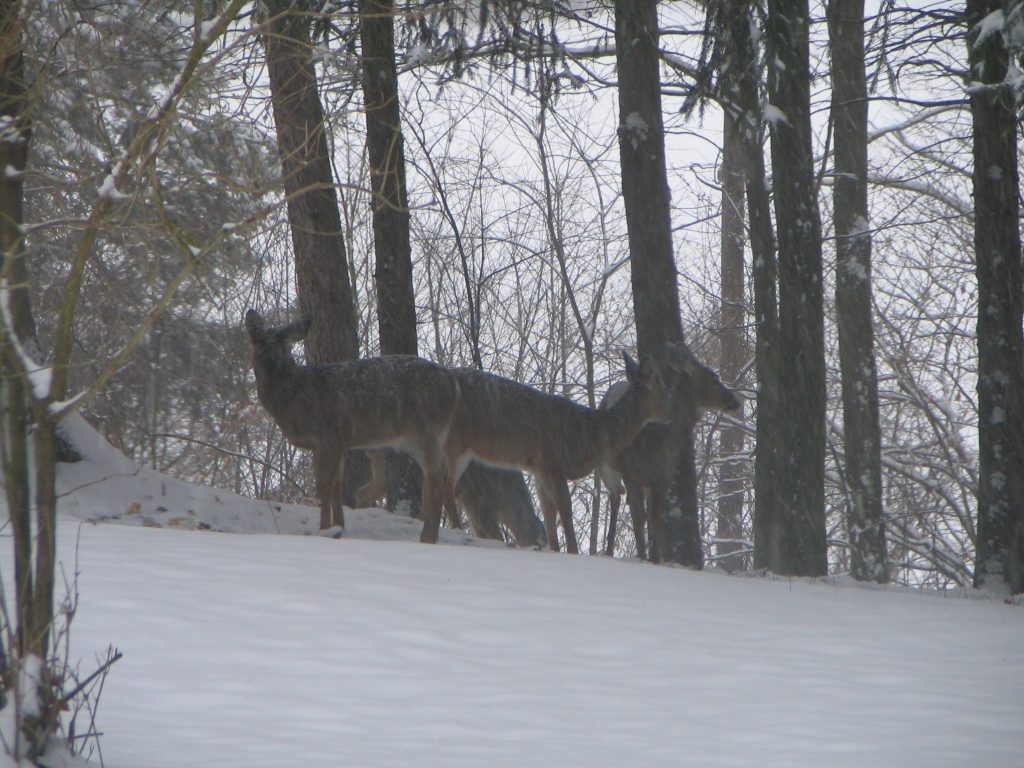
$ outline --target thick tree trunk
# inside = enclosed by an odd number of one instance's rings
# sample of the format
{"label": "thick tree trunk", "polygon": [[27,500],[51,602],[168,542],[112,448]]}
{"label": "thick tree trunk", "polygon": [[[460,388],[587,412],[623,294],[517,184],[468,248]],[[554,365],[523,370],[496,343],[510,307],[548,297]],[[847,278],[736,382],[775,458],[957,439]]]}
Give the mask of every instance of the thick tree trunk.
{"label": "thick tree trunk", "polygon": [[1024,293],[1020,230],[1018,146],[1016,132],[1016,105],[1011,85],[1005,82],[1010,59],[1000,32],[978,39],[979,21],[1004,7],[1000,0],[968,0],[967,9],[971,110],[974,126],[974,154],[975,256],[979,290],[978,343],[979,446],[980,481],[978,505],[976,586],[1024,593],[1024,417],[1024,339],[1021,334],[1024,317]]}
{"label": "thick tree trunk", "polygon": [[753,3],[748,0],[731,0],[726,14],[728,39],[727,54],[728,67],[723,84],[726,117],[733,122],[742,152],[752,256],[752,280],[755,320],[755,360],[758,378],[754,481],[754,568],[773,568],[778,561],[779,543],[779,485],[782,474],[782,458],[787,449],[780,425],[779,406],[779,359],[776,255],[761,130],[762,114],[759,93],[761,77],[759,52],[752,34],[756,21]]}
{"label": "thick tree trunk", "polygon": [[[721,346],[720,378],[730,387],[737,387],[747,358],[743,333],[745,305],[744,272],[744,220],[745,194],[741,138],[735,123],[727,114],[724,121],[721,175],[722,195],[721,252],[721,316],[719,337]],[[737,554],[744,548],[741,543],[744,494],[744,476],[742,456],[744,445],[744,431],[740,428],[725,423],[719,433],[720,466],[717,517],[717,547],[718,565],[730,572],[744,569],[744,556]]]}
{"label": "thick tree trunk", "polygon": [[888,580],[885,528],[883,516],[877,377],[873,345],[871,274],[871,236],[868,228],[867,159],[868,110],[864,50],[864,0],[830,0],[828,10],[833,86],[832,109],[835,151],[834,212],[837,256],[836,275],[836,318],[838,331],[844,414],[845,484],[852,574],[856,580],[883,583]]}
{"label": "thick tree trunk", "polygon": [[[670,198],[666,169],[660,87],[657,0],[615,0],[615,13],[619,111],[619,138],[623,192],[631,258],[631,273],[639,354],[659,358],[667,343],[683,339],[680,318],[676,268],[672,245]],[[691,436],[681,448],[677,469],[668,494],[664,531],[667,552],[660,553],[660,558],[699,568],[704,564],[698,516]]]}
{"label": "thick tree trunk", "polygon": [[[382,354],[417,354],[417,335],[410,238],[410,227],[399,91],[395,57],[393,0],[359,0],[363,95],[366,123],[366,141],[372,192],[372,216],[376,262],[375,279],[380,344]],[[390,507],[418,517],[422,479],[417,466],[405,453],[391,453],[388,464],[388,498]]]}
{"label": "thick tree trunk", "polygon": [[[357,319],[349,276],[343,233],[326,138],[324,116],[317,87],[309,34],[310,18],[296,0],[266,0],[267,18],[265,30],[266,59],[295,261],[299,310],[313,319],[305,350],[309,363],[334,362],[355,359],[358,355]],[[352,504],[355,489],[365,482],[368,468],[364,460],[350,458],[346,465],[344,499]],[[318,475],[317,488],[321,497],[330,492]]]}
{"label": "thick tree trunk", "polygon": [[816,196],[810,124],[809,26],[807,0],[769,0],[767,34],[768,94],[775,111],[769,114],[776,222],[778,242],[779,353],[786,355],[779,365],[780,426],[785,445],[777,519],[780,549],[772,570],[789,575],[817,576],[827,573],[826,530],[824,508],[825,381],[821,228]]}

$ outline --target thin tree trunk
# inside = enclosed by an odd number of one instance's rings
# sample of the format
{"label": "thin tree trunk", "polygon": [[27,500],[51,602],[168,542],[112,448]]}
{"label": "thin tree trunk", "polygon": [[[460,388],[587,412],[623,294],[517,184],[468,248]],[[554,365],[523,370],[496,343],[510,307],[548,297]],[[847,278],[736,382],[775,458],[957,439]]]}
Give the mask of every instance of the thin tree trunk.
{"label": "thin tree trunk", "polygon": [[[623,196],[629,240],[634,308],[639,353],[660,360],[667,343],[683,339],[680,317],[676,269],[672,244],[670,201],[666,167],[659,70],[659,33],[656,0],[615,0],[616,58],[618,71],[619,135]],[[678,463],[667,497],[664,525],[665,552],[651,555],[700,569],[704,564],[697,504],[692,434],[680,448]]]}
{"label": "thin tree trunk", "polygon": [[[266,0],[268,18],[265,29],[266,58],[295,262],[299,310],[313,319],[305,350],[309,363],[338,362],[358,357],[358,328],[340,216],[327,143],[323,110],[318,92],[309,33],[310,17],[295,0]],[[352,504],[355,489],[365,481],[367,463],[353,456],[346,463],[344,498]],[[329,492],[322,477],[315,478],[321,498]]]}
{"label": "thin tree trunk", "polygon": [[1021,252],[1016,104],[1011,84],[1005,82],[1010,59],[1000,32],[979,40],[979,21],[1004,7],[999,0],[967,0],[967,14],[970,73],[970,102],[973,124],[975,233],[974,240],[979,297],[978,334],[979,488],[975,585],[1018,593],[1024,592],[1024,409],[1024,339],[1021,334],[1024,317],[1024,270]]}
{"label": "thin tree trunk", "polygon": [[828,572],[824,504],[825,406],[825,376],[821,228],[816,196],[810,124],[809,22],[807,0],[769,0],[767,33],[768,89],[769,101],[776,111],[769,115],[778,250],[779,345],[775,353],[786,355],[779,363],[780,423],[785,448],[777,518],[779,552],[772,570],[789,575],[818,576]]}
{"label": "thin tree trunk", "polygon": [[750,0],[729,0],[725,14],[728,39],[726,56],[728,64],[723,91],[726,117],[733,122],[742,153],[752,257],[752,281],[755,321],[755,362],[758,376],[754,480],[754,568],[772,568],[779,559],[779,489],[782,461],[786,447],[780,426],[779,405],[779,358],[776,254],[761,129],[762,111],[759,94],[761,81],[760,54],[751,32],[757,25],[754,6]]}
{"label": "thin tree trunk", "polygon": [[[744,275],[744,218],[745,194],[741,138],[736,124],[727,114],[724,121],[721,175],[722,195],[721,252],[721,316],[719,337],[721,346],[720,376],[727,385],[734,387],[739,384],[746,358],[743,329],[745,304]],[[720,467],[717,518],[717,545],[718,565],[728,571],[743,570],[744,556],[734,554],[744,549],[741,543],[744,490],[742,454],[744,445],[744,431],[736,426],[724,423],[719,432]]]}
{"label": "thin tree trunk", "polygon": [[[407,195],[403,134],[395,57],[393,0],[359,0],[363,93],[366,124],[366,140],[372,192],[372,216],[376,262],[375,278],[380,345],[382,354],[417,354],[417,336],[410,239],[410,218]],[[418,517],[422,482],[421,473],[408,454],[391,452],[388,464],[388,497],[390,506]]]}
{"label": "thin tree trunk", "polygon": [[856,580],[883,583],[888,580],[885,527],[883,518],[878,391],[873,339],[871,272],[871,236],[868,228],[867,159],[868,107],[864,55],[864,0],[830,0],[828,11],[832,67],[835,162],[834,206],[837,257],[836,274],[836,319],[838,331],[844,414],[845,481],[852,575]]}

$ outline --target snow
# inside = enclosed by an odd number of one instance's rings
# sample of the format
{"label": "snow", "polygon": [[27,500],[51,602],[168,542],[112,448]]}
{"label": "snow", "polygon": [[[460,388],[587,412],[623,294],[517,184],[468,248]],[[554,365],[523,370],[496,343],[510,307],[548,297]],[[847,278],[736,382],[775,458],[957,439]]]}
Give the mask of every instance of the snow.
{"label": "snow", "polygon": [[[79,573],[80,602],[71,632],[72,654],[86,670],[111,642],[125,654],[107,679],[98,716],[107,768],[334,766],[718,766],[959,768],[964,765],[1013,766],[1024,763],[1024,655],[1024,610],[995,600],[857,585],[842,577],[816,581],[697,572],[627,561],[481,546],[464,533],[444,531],[443,541],[474,546],[418,545],[418,524],[371,509],[345,513],[350,529],[341,540],[309,535],[315,527],[316,510],[252,500],[166,478],[119,455],[77,416],[66,427],[87,461],[60,467],[59,553],[67,573]],[[7,539],[0,562],[8,585],[11,567]]]}
{"label": "snow", "polygon": [[627,115],[623,120],[621,130],[624,135],[629,135],[632,146],[636,150],[647,141],[649,131],[649,127],[647,123],[639,113],[634,111]]}
{"label": "snow", "polygon": [[763,121],[770,125],[779,125],[777,124],[789,125],[789,120],[785,113],[777,107],[769,103],[765,103],[763,110]]}
{"label": "snow", "polygon": [[1004,29],[1005,23],[1004,13],[1002,9],[998,9],[985,16],[975,27],[977,34],[973,47],[976,51],[992,35],[1001,33]]}
{"label": "snow", "polygon": [[110,173],[104,179],[98,191],[98,195],[102,198],[109,198],[113,200],[120,200],[127,199],[128,196],[117,189],[117,179],[114,173]]}

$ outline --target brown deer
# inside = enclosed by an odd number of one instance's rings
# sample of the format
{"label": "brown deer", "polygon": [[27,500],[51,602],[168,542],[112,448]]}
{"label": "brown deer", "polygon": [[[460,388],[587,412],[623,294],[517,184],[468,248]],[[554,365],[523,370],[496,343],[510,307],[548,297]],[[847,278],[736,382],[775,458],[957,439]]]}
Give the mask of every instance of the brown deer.
{"label": "brown deer", "polygon": [[556,515],[561,518],[568,553],[578,553],[567,481],[580,477],[619,454],[647,422],[667,418],[665,389],[655,362],[647,358],[638,364],[625,354],[629,390],[605,410],[592,409],[556,395],[547,394],[523,384],[473,369],[454,370],[459,384],[460,403],[444,446],[452,469],[446,497],[453,498],[455,485],[471,458],[492,466],[524,470],[534,474],[550,549],[559,550]]}
{"label": "brown deer", "polygon": [[[671,421],[651,423],[645,426],[625,448],[600,468],[600,474],[610,493],[611,511],[606,549],[606,555],[614,555],[615,535],[621,495],[624,487],[631,514],[638,558],[647,559],[645,523],[650,535],[650,554],[652,561],[659,562],[662,552],[662,523],[668,488],[684,441],[690,439],[694,428],[704,410],[732,411],[741,407],[742,403],[730,389],[724,386],[716,374],[700,362],[682,341],[667,345],[664,360],[669,387]],[[601,409],[612,408],[633,386],[627,382],[618,382],[610,388],[600,404]]]}
{"label": "brown deer", "polygon": [[268,328],[259,314],[250,308],[244,316],[252,347],[252,360],[259,400],[291,443],[297,447],[316,451],[317,478],[323,478],[325,487],[317,489],[321,497],[321,529],[345,525],[338,492],[347,449],[355,448],[396,447],[411,453],[424,472],[422,503],[424,526],[420,541],[436,542],[440,511],[447,483],[448,461],[443,445],[454,418],[459,396],[459,384],[451,370],[414,356],[384,356],[343,363],[300,366],[291,358],[290,347],[307,336],[311,320],[307,317],[280,328]]}

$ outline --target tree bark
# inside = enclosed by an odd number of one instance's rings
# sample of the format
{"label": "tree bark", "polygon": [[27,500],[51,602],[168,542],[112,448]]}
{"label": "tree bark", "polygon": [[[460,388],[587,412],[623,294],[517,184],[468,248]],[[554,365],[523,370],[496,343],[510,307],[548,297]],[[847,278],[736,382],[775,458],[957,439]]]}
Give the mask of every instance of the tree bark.
{"label": "tree bark", "polygon": [[868,228],[867,153],[868,106],[865,72],[864,28],[864,0],[830,0],[828,11],[833,84],[832,107],[835,151],[834,214],[837,256],[836,273],[836,311],[842,384],[845,460],[844,483],[847,499],[847,521],[851,558],[851,573],[856,580],[885,583],[888,579],[885,527],[883,520],[880,436],[877,377],[874,351],[871,280],[871,236]]}
{"label": "tree bark", "polygon": [[1021,332],[1024,319],[1024,293],[1020,230],[1018,147],[1016,133],[1016,105],[1012,86],[1005,81],[1010,59],[1001,33],[995,33],[979,40],[979,21],[1004,7],[1000,0],[968,0],[967,7],[970,106],[973,119],[973,184],[975,215],[974,245],[979,292],[977,334],[978,339],[979,485],[975,586],[1024,593],[1024,448],[1024,339]]}
{"label": "tree bark", "polygon": [[[372,218],[376,261],[375,279],[380,346],[383,354],[417,354],[417,335],[410,238],[410,223],[398,79],[395,57],[393,0],[359,0],[363,95],[366,124],[366,144],[370,170]],[[388,464],[388,505],[416,517],[419,513],[422,479],[415,462],[404,453],[390,452]]]}
{"label": "tree bark", "polygon": [[[743,331],[745,304],[744,273],[744,222],[745,194],[741,137],[734,121],[727,114],[724,119],[721,174],[722,196],[721,243],[720,376],[724,383],[735,388],[739,383],[747,356]],[[724,423],[719,432],[720,469],[717,514],[717,547],[718,565],[729,572],[744,569],[744,556],[737,554],[744,548],[741,543],[744,491],[742,454],[744,446],[744,431],[736,426]]]}
{"label": "tree bark", "polygon": [[779,548],[773,570],[788,575],[817,576],[827,573],[826,529],[824,508],[825,376],[821,231],[814,174],[810,122],[809,26],[807,0],[769,0],[766,40],[769,102],[776,110],[769,115],[778,252],[779,344],[775,352],[787,356],[779,362],[780,426],[785,448],[776,521]]}
{"label": "tree bark", "polygon": [[[299,310],[313,318],[305,354],[309,363],[338,362],[358,357],[357,319],[349,275],[341,221],[327,143],[323,110],[317,87],[310,40],[310,17],[295,0],[266,0],[267,18],[265,30],[266,59],[294,254]],[[346,464],[344,495],[346,501],[353,504],[354,490],[365,481],[366,461],[350,459]],[[323,478],[316,476],[319,496],[330,493]]]}
{"label": "tree bark", "polygon": [[[615,0],[615,11],[619,114],[619,139],[623,193],[631,258],[631,272],[638,351],[659,360],[667,343],[684,339],[680,319],[676,266],[673,255],[669,188],[666,168],[660,86],[657,0]],[[680,448],[677,468],[668,494],[664,524],[665,553],[654,553],[663,559],[698,568],[704,566],[696,494],[693,444],[691,435]]]}

